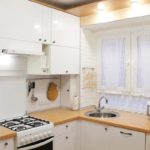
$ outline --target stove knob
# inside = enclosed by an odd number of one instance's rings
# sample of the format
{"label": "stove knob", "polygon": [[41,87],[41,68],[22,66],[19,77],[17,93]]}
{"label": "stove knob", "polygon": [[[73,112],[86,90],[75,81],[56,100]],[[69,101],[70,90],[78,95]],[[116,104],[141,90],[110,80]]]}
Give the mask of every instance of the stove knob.
{"label": "stove knob", "polygon": [[52,135],[51,131],[49,131],[47,132],[48,136],[51,136]]}

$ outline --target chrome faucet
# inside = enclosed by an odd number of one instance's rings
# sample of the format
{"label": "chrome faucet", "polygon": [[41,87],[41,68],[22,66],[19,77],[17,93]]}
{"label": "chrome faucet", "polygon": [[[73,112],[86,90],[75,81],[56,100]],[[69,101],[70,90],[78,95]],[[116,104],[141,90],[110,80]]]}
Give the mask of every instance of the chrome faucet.
{"label": "chrome faucet", "polygon": [[104,99],[106,103],[108,103],[108,99],[104,96],[100,97],[100,98],[98,102],[98,107],[95,109],[100,112],[104,109],[104,106],[101,106],[101,101]]}

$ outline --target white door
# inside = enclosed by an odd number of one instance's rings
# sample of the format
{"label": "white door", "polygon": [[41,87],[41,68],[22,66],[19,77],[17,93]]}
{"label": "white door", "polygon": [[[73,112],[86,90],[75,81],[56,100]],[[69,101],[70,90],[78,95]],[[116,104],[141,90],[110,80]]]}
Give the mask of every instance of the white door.
{"label": "white door", "polygon": [[64,47],[56,46],[52,46],[51,49],[50,58],[50,62],[51,68],[50,66],[51,74],[79,74],[79,49]]}
{"label": "white door", "polygon": [[0,38],[5,38],[17,40],[33,42],[39,42],[40,39],[42,35],[42,6],[40,5],[27,0],[1,0],[0,3],[0,19],[1,17],[0,26]]}
{"label": "white door", "polygon": [[105,141],[104,143],[105,139],[105,127],[100,125],[101,124],[97,124],[88,122],[81,122],[81,150],[106,150],[105,147]]}
{"label": "white door", "polygon": [[113,127],[109,127],[107,133],[107,138],[106,136],[107,141],[105,142],[109,143],[105,145],[107,145],[107,149],[105,150],[145,150],[145,134],[143,133],[138,132],[124,129],[117,128]]}
{"label": "white door", "polygon": [[61,46],[66,46],[70,47],[79,48],[80,46],[80,21],[79,17],[74,16],[60,11],[54,10],[52,10],[52,44],[53,44]]}

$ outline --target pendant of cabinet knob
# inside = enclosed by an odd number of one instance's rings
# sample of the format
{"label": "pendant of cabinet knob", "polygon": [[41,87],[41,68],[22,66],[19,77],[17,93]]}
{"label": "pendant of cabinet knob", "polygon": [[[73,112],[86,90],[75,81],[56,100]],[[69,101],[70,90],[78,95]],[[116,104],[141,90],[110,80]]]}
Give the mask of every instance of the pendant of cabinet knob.
{"label": "pendant of cabinet knob", "polygon": [[8,146],[8,145],[7,141],[4,145],[4,146]]}

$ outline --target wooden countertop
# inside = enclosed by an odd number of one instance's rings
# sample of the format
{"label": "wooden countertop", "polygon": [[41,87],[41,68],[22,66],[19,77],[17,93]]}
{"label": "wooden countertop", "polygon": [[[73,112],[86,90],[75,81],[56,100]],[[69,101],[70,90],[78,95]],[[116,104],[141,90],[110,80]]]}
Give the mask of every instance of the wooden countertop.
{"label": "wooden countertop", "polygon": [[3,127],[0,127],[0,140],[1,140],[14,137],[16,136],[16,132],[13,131]]}
{"label": "wooden countertop", "polygon": [[110,110],[112,111],[116,111],[118,112],[120,116],[116,118],[94,118],[85,116],[85,114],[86,112],[94,110],[94,108],[89,108],[82,110],[77,111],[73,111],[69,109],[65,108],[58,108],[54,109],[48,110],[47,111],[32,113],[28,115],[30,115],[38,118],[43,119],[54,122],[54,125],[57,125],[65,123],[70,121],[77,120],[82,120],[89,121],[97,123],[109,125],[117,127],[129,129],[137,131],[146,133],[150,133],[150,121],[146,115],[142,114],[128,112],[115,110]]}

